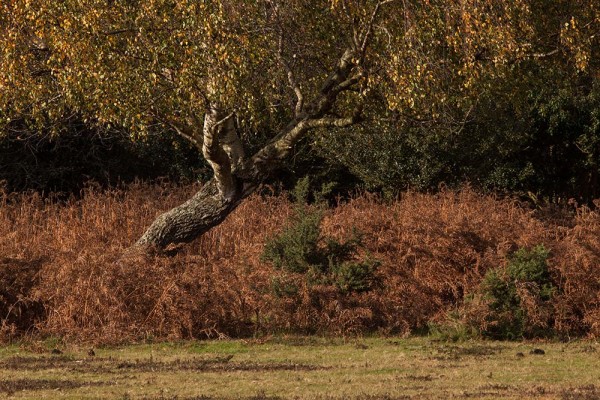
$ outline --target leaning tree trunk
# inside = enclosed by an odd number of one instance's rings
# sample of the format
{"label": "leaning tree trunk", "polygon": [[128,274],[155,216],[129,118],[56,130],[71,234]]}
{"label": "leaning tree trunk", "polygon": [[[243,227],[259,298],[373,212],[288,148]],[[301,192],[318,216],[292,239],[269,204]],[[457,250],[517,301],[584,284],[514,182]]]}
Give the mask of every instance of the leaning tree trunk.
{"label": "leaning tree trunk", "polygon": [[200,236],[211,228],[219,224],[233,211],[243,198],[241,190],[237,190],[231,197],[225,197],[219,194],[218,185],[214,177],[200,189],[193,197],[182,204],[164,213],[157,218],[138,241],[138,245],[146,247],[164,248],[170,244],[189,242]]}
{"label": "leaning tree trunk", "polygon": [[246,157],[240,140],[236,131],[233,114],[226,115],[217,105],[212,105],[206,113],[202,131],[193,127],[185,132],[175,127],[181,135],[189,139],[199,147],[214,171],[214,177],[207,183],[191,199],[159,216],[137,242],[138,247],[162,249],[172,244],[190,242],[221,222],[240,204],[243,199],[250,195],[290,152],[293,146],[311,130],[321,127],[342,127],[358,123],[360,116],[360,110],[356,110],[352,116],[346,117],[333,116],[332,110],[339,94],[344,91],[354,89],[364,75],[354,60],[358,51],[350,49],[345,51],[333,71],[326,80],[317,96],[309,103],[305,105],[299,88],[295,83],[291,70],[282,62],[287,69],[289,80],[297,96],[294,118],[277,136],[251,157]]}
{"label": "leaning tree trunk", "polygon": [[244,173],[248,178],[248,162],[245,158],[243,148],[235,130],[234,120],[232,114],[223,117],[221,111],[215,107],[211,107],[206,114],[202,131],[202,138],[198,137],[194,140],[198,146],[213,169],[214,175],[193,197],[184,203],[160,215],[151,225],[137,242],[138,246],[162,249],[171,244],[190,242],[211,228],[221,223],[237,206],[241,201],[255,190],[255,179],[247,179],[245,183],[239,176]]}

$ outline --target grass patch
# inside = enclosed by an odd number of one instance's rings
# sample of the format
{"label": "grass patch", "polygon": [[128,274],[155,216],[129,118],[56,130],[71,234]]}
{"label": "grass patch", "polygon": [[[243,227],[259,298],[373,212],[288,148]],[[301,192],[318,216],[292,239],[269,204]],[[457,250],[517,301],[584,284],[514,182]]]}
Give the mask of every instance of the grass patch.
{"label": "grass patch", "polygon": [[[0,350],[0,391],[17,399],[55,398],[59,392],[61,398],[193,399],[344,399],[369,400],[419,398],[502,398],[590,399],[598,393],[597,383],[600,379],[600,361],[597,356],[598,344],[593,342],[556,343],[494,342],[469,341],[460,343],[445,343],[422,337],[412,338],[368,338],[348,340],[313,337],[276,337],[262,341],[219,341],[159,343],[95,349],[93,357],[88,354],[88,349],[67,347],[63,354],[36,353],[13,346]],[[545,354],[532,354],[533,349],[543,349]]]}

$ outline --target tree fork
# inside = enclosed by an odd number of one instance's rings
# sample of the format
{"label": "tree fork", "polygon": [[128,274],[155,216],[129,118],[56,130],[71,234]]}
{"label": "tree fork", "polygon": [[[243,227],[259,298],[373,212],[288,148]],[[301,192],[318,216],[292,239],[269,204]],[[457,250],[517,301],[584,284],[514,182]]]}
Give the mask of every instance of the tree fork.
{"label": "tree fork", "polygon": [[221,222],[247,197],[256,190],[260,184],[289,154],[294,145],[310,131],[319,128],[350,126],[360,121],[361,109],[356,110],[350,117],[338,117],[331,114],[339,93],[353,89],[363,77],[362,73],[356,70],[358,65],[354,63],[357,53],[355,49],[347,49],[325,81],[316,97],[301,110],[297,108],[294,119],[274,138],[250,158],[246,157],[240,140],[235,129],[233,114],[225,115],[217,105],[211,105],[205,116],[202,135],[194,135],[184,134],[201,150],[214,172],[214,177],[201,188],[191,199],[159,216],[136,243],[137,247],[163,249],[171,244],[190,242]]}
{"label": "tree fork", "polygon": [[151,225],[137,242],[135,246],[150,248],[162,249],[171,244],[190,242],[221,222],[232,212],[243,199],[255,190],[253,184],[245,184],[237,174],[243,173],[245,160],[244,151],[236,131],[232,113],[224,117],[222,112],[216,105],[212,105],[205,116],[202,140],[193,139],[214,171],[214,176],[191,199],[159,216]]}

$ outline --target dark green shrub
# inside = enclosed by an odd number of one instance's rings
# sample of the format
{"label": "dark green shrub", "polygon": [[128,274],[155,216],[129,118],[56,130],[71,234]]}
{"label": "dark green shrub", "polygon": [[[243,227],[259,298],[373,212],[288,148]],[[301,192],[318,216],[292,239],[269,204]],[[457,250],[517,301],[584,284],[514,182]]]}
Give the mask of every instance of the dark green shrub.
{"label": "dark green shrub", "polygon": [[482,333],[484,336],[497,339],[505,339],[514,340],[522,337],[524,332],[525,316],[524,310],[522,309],[514,282],[506,278],[497,270],[491,270],[486,275],[481,285],[480,289],[483,294],[483,298],[488,301],[489,313],[487,319],[491,322]]}
{"label": "dark green shrub", "polygon": [[552,283],[547,263],[549,252],[543,245],[538,245],[529,251],[526,249],[522,248],[515,252],[511,258],[508,267],[508,272],[509,276],[513,281],[529,283],[535,283],[539,289],[539,295],[542,300],[547,301],[551,298],[555,288]]}
{"label": "dark green shrub", "polygon": [[284,270],[295,273],[306,273],[311,267],[319,264],[322,257],[318,245],[320,234],[320,223],[322,218],[322,214],[321,210],[315,210],[311,212],[298,209],[292,218],[290,225],[282,232],[274,237],[266,243],[263,255],[264,260],[272,262],[275,267]]}
{"label": "dark green shrub", "polygon": [[335,284],[341,291],[346,293],[355,292],[365,292],[371,290],[376,283],[375,274],[378,264],[378,262],[369,260],[362,262],[344,262],[336,265],[334,270]]}
{"label": "dark green shrub", "polygon": [[[296,201],[296,207],[289,225],[280,233],[272,237],[266,242],[262,257],[263,261],[271,262],[274,267],[290,273],[304,274],[308,284],[319,284],[334,285],[343,293],[370,291],[376,281],[375,273],[379,263],[369,259],[358,261],[358,250],[362,245],[361,236],[355,231],[351,238],[344,242],[340,242],[332,238],[323,236],[320,229],[325,207],[319,205],[310,207],[301,203],[308,198],[308,184],[306,179],[300,180],[293,194]],[[273,290],[278,295],[290,292],[287,287],[283,288],[279,283],[274,282]]]}
{"label": "dark green shrub", "polygon": [[515,340],[523,337],[546,336],[550,335],[552,311],[550,302],[555,291],[548,268],[547,261],[550,252],[542,245],[538,245],[530,250],[522,248],[517,251],[511,256],[505,273],[497,269],[488,271],[479,288],[479,297],[487,306],[486,323],[481,335],[491,338]]}

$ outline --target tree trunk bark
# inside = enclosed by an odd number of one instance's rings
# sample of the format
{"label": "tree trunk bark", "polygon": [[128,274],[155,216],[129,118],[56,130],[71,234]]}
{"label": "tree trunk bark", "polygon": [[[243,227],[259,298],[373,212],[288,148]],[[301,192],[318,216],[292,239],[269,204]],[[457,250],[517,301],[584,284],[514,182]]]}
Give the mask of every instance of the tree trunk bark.
{"label": "tree trunk bark", "polygon": [[163,249],[170,244],[186,243],[194,240],[213,227],[219,224],[240,204],[242,200],[254,191],[257,185],[244,185],[239,181],[235,191],[226,197],[221,195],[217,182],[214,178],[209,181],[190,199],[184,203],[160,215],[151,225],[137,242],[138,247]]}

